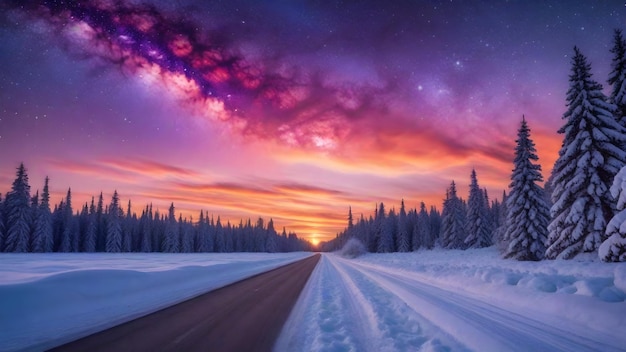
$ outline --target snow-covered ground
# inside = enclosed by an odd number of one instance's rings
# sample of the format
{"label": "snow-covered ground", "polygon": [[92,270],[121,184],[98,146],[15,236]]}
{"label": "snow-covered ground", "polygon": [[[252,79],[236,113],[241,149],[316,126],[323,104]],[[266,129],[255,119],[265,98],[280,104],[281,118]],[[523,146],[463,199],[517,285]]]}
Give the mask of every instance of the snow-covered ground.
{"label": "snow-covered ground", "polygon": [[350,260],[332,254],[324,255],[307,284],[276,345],[276,351],[610,351],[626,351],[626,263],[601,263],[595,255],[567,261],[520,262],[500,259],[495,247],[468,251],[421,251],[414,253],[370,254]]}
{"label": "snow-covered ground", "polygon": [[265,253],[249,254],[143,254],[131,253],[125,254],[83,253],[17,254],[3,253],[0,257],[0,351],[29,350],[37,351],[46,349],[121,323],[185,300],[211,290],[306,257],[311,253],[269,254]]}

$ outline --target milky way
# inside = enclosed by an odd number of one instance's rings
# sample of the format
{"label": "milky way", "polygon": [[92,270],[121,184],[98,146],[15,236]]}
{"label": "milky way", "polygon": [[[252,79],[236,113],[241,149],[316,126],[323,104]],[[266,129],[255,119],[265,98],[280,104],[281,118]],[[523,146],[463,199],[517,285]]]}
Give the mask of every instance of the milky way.
{"label": "milky way", "polygon": [[456,180],[462,194],[471,169],[476,167],[481,184],[495,196],[508,186],[515,132],[523,113],[529,122],[546,178],[557,155],[570,60],[575,44],[590,58],[595,80],[605,84],[610,68],[610,48],[613,28],[624,28],[626,15],[623,1],[520,1],[498,2],[434,1],[204,1],[196,0],[166,1],[105,0],[55,1],[10,0],[0,3],[0,187],[0,193],[9,188],[16,165],[23,160],[30,169],[35,186],[49,174],[53,190],[60,197],[71,185],[79,198],[115,189],[135,202],[175,200],[179,209],[194,212],[207,207],[236,221],[241,217],[269,216],[304,233],[331,235],[344,225],[347,205],[368,215],[377,201],[398,202],[403,196],[412,207],[420,200],[439,207],[449,181]]}

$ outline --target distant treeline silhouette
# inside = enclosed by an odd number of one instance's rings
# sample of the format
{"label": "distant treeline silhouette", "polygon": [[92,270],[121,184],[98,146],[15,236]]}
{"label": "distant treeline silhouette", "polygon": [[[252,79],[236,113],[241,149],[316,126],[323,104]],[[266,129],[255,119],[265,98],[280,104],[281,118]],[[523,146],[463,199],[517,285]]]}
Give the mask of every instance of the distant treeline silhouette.
{"label": "distant treeline silhouette", "polygon": [[0,251],[7,252],[156,252],[179,253],[204,252],[277,252],[308,251],[313,248],[309,242],[298,238],[295,233],[287,233],[283,227],[281,235],[277,233],[271,219],[266,224],[261,217],[253,225],[249,219],[236,225],[229,223],[223,224],[219,216],[215,219],[201,210],[198,222],[176,215],[173,202],[166,214],[161,214],[150,205],[143,208],[140,215],[132,212],[130,199],[125,212],[122,207],[116,190],[109,204],[105,206],[102,193],[75,211],[72,205],[71,189],[67,191],[67,196],[51,210],[47,176],[41,195],[37,192],[31,196],[27,170],[21,163],[17,169],[16,178],[5,198],[0,193]]}

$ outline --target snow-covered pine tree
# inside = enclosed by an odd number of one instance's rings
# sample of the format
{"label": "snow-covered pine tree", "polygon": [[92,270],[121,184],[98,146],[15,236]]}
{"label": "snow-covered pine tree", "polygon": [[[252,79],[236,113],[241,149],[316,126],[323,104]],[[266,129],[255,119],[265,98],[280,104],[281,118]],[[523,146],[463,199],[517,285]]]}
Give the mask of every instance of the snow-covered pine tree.
{"label": "snow-covered pine tree", "polygon": [[145,210],[142,212],[142,216],[140,218],[140,234],[141,238],[140,243],[140,252],[148,253],[152,251],[152,222],[149,206],[146,206]]}
{"label": "snow-covered pine tree", "polygon": [[[221,219],[218,215],[217,221],[215,227],[215,252],[220,253],[222,253],[226,251],[225,240],[225,235],[223,227],[221,223]],[[263,222],[261,218],[259,218],[261,224],[260,231],[264,231],[262,227]],[[257,232],[259,227],[257,222]],[[261,237],[261,235],[257,233],[257,236]],[[257,249],[257,251],[262,251],[259,249]]]}
{"label": "snow-covered pine tree", "polygon": [[271,217],[270,219],[267,226],[267,232],[266,251],[269,253],[274,253],[278,251],[277,243],[276,241],[277,237],[277,233],[276,232],[273,225],[273,220]]}
{"label": "snow-covered pine tree", "polygon": [[471,181],[469,191],[467,219],[467,223],[466,227],[467,235],[465,239],[465,246],[468,248],[481,248],[491,246],[491,234],[488,217],[488,210],[485,205],[485,196],[478,184],[477,177],[475,169],[472,169],[471,176]]}
{"label": "snow-covered pine tree", "polygon": [[511,178],[510,191],[507,201],[507,208],[508,212],[505,224],[506,228],[504,236],[507,240],[508,244],[503,254],[504,258],[511,258],[519,260],[530,260],[537,261],[543,258],[548,234],[549,208],[545,201],[544,190],[536,183],[543,181],[540,164],[535,164],[538,160],[534,143],[530,137],[530,130],[524,117],[523,118],[518,133],[517,145],[515,149],[514,167]]}
{"label": "snow-covered pine tree", "polygon": [[626,42],[623,37],[622,32],[619,28],[614,31],[613,46],[610,52],[614,54],[611,65],[612,71],[610,72],[608,82],[611,86],[610,102],[616,106],[616,110],[614,114],[615,118],[620,122],[622,126],[626,128]]}
{"label": "snow-covered pine tree", "polygon": [[606,230],[607,239],[599,246],[599,256],[603,261],[612,262],[626,262],[626,165],[617,174],[610,189],[611,194],[617,201],[616,207],[619,212],[609,221]]}
{"label": "snow-covered pine tree", "polygon": [[455,182],[453,180],[447,191],[446,199],[444,200],[443,209],[441,216],[441,244],[444,249],[464,249],[465,233],[465,222],[466,224],[463,202],[457,195]]}
{"label": "snow-covered pine tree", "polygon": [[397,241],[397,250],[400,252],[407,252],[411,251],[411,241],[410,234],[413,233],[408,231],[408,221],[407,214],[405,208],[404,200],[402,198],[400,212],[398,217],[397,234],[398,232]]}
{"label": "snow-covered pine tree", "polygon": [[32,240],[31,248],[33,252],[51,252],[53,249],[53,237],[52,216],[49,204],[49,178],[46,177],[35,221],[35,228]]}
{"label": "snow-covered pine tree", "polygon": [[430,231],[433,243],[434,244],[440,244],[441,232],[441,213],[437,210],[435,206],[430,206],[429,217]]}
{"label": "snow-covered pine tree", "polygon": [[95,211],[94,199],[92,198],[90,209],[86,221],[86,226],[82,243],[82,252],[96,252],[97,236],[97,221]]}
{"label": "snow-covered pine tree", "polygon": [[17,169],[16,179],[13,182],[11,191],[7,195],[5,201],[5,207],[7,223],[6,227],[5,252],[28,252],[29,250],[32,217],[32,213],[30,205],[30,189],[27,172],[22,162]]}
{"label": "snow-covered pine tree", "polygon": [[393,238],[392,228],[390,225],[389,216],[385,217],[385,210],[384,205],[381,201],[377,215],[377,226],[378,240],[377,253],[388,253],[393,252],[394,247]]}
{"label": "snow-covered pine tree", "polygon": [[372,224],[372,230],[370,231],[370,235],[367,241],[367,250],[373,253],[378,252],[378,242],[380,242],[380,235],[383,229],[383,226],[385,222],[385,205],[381,202],[378,206],[374,208],[374,221]]}
{"label": "snow-covered pine tree", "polygon": [[115,189],[112,199],[111,203],[108,208],[107,224],[106,241],[106,246],[105,248],[106,252],[121,252],[122,248],[122,214],[121,216],[122,211],[119,204],[119,197],[117,192]]}
{"label": "snow-covered pine tree", "polygon": [[607,102],[607,98],[602,92],[602,86],[593,80],[587,60],[576,47],[567,95],[567,103],[568,109],[563,116],[565,123],[558,132],[564,135],[564,140],[553,170],[554,191],[552,195],[553,205],[551,209],[552,220],[548,227],[549,231],[548,246],[545,257],[549,259],[561,258],[569,259],[581,252],[591,252],[596,251],[605,238],[604,230],[608,221],[613,215],[614,202],[609,192],[609,187],[613,178],[624,164],[626,155],[621,148],[626,142],[623,127],[613,118],[614,105]]}
{"label": "snow-covered pine tree", "polygon": [[176,219],[175,214],[175,210],[174,205],[175,204],[171,203],[166,221],[165,228],[165,232],[162,244],[162,251],[168,253],[179,253],[180,235],[179,226]]}
{"label": "snow-covered pine tree", "polygon": [[189,253],[194,252],[193,233],[193,229],[192,224],[185,219],[183,220],[179,215],[179,219],[181,238],[181,253]]}
{"label": "snow-covered pine tree", "polygon": [[5,222],[5,215],[4,206],[5,202],[3,200],[1,192],[0,195],[0,252],[4,251],[4,247],[6,231]]}
{"label": "snow-covered pine tree", "polygon": [[424,202],[420,202],[420,210],[418,214],[416,225],[417,232],[416,235],[419,246],[413,246],[413,250],[417,250],[420,247],[427,249],[432,249],[434,246],[436,237],[432,231],[430,223],[430,219]]}

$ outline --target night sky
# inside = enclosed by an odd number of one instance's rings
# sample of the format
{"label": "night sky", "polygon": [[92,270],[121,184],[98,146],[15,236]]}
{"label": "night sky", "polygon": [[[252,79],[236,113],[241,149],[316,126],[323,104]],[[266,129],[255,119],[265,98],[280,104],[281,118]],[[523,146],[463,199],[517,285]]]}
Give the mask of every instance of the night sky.
{"label": "night sky", "polygon": [[471,169],[476,168],[479,182],[493,199],[509,186],[517,127],[525,113],[546,178],[561,146],[561,136],[556,133],[561,123],[574,44],[590,59],[595,79],[605,86],[610,68],[613,29],[626,29],[625,1],[244,1],[141,1],[114,0],[54,1],[5,0],[0,6],[0,193],[9,190],[19,163],[24,162],[29,172],[32,193],[41,187],[48,174],[55,204],[71,186],[75,208],[103,191],[106,203],[117,189],[124,204],[130,198],[137,213],[149,201],[164,212],[172,200],[178,212],[197,218],[201,208],[237,224],[240,219],[273,218],[279,231],[283,226],[307,238],[327,239],[345,227],[349,205],[357,216],[372,214],[377,202],[384,201],[388,209],[398,207],[402,197],[411,209],[423,201],[440,209],[446,188],[453,179],[466,199]]}

